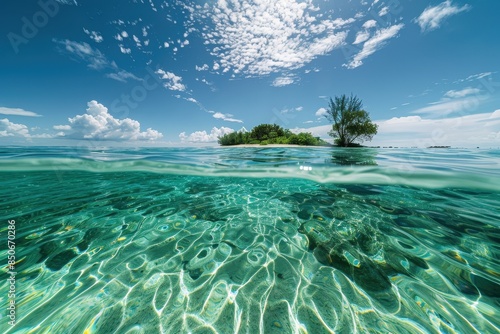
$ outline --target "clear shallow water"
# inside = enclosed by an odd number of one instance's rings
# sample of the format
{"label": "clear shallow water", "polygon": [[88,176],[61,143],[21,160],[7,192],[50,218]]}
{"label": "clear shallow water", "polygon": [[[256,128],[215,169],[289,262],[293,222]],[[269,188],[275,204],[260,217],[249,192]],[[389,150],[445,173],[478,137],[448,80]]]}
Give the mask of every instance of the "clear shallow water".
{"label": "clear shallow water", "polygon": [[[258,333],[494,333],[500,330],[500,151],[470,150],[429,150],[301,148],[132,149],[0,148],[1,236],[5,236],[8,219],[16,219],[17,325],[11,328],[2,317],[0,326],[10,333]],[[0,282],[2,306],[7,303],[7,283]],[[6,237],[0,245],[1,258],[7,259]]]}

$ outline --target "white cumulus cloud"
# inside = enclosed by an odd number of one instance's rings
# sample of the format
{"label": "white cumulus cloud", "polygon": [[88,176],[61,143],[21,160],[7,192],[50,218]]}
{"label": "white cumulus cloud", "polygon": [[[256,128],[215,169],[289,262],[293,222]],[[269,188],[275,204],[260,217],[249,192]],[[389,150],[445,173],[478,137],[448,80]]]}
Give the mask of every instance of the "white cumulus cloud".
{"label": "white cumulus cloud", "polygon": [[447,0],[436,6],[431,6],[427,7],[415,21],[421,28],[422,32],[434,30],[440,27],[441,23],[447,18],[449,17],[470,9],[471,7],[466,4],[460,7],[453,5],[451,0]]}
{"label": "white cumulus cloud", "polygon": [[135,141],[152,141],[157,140],[163,137],[161,133],[150,128],[141,133],[140,124],[138,121],[129,118],[121,119],[116,119],[109,113],[107,108],[103,105],[94,100],[87,103],[88,107],[85,114],[76,116],[68,119],[69,125],[56,125],[53,129],[65,131],[64,137],[75,139],[84,139],[105,140],[124,141],[128,140]]}
{"label": "white cumulus cloud", "polygon": [[235,130],[230,128],[224,127],[216,128],[218,127],[213,127],[209,134],[205,130],[201,131],[197,131],[192,133],[188,135],[184,132],[180,133],[179,136],[180,140],[184,142],[216,142],[218,139],[218,137],[221,137],[227,134],[235,132]]}
{"label": "white cumulus cloud", "polygon": [[122,45],[119,45],[120,51],[121,53],[125,54],[129,54],[131,53],[131,49],[130,48],[126,48]]}
{"label": "white cumulus cloud", "polygon": [[293,78],[289,76],[281,76],[283,77],[278,77],[273,81],[272,86],[277,87],[281,87],[289,85],[293,83],[294,83],[294,78]]}
{"label": "white cumulus cloud", "polygon": [[98,32],[94,31],[90,31],[84,28],[85,29],[83,29],[86,34],[90,36],[90,38],[96,42],[97,43],[101,43],[103,41],[103,37]]}
{"label": "white cumulus cloud", "polygon": [[132,37],[134,41],[136,44],[136,46],[140,48],[142,46],[141,41],[136,35],[133,35]]}
{"label": "white cumulus cloud", "polygon": [[320,117],[326,116],[328,113],[326,108],[320,108],[316,111],[315,116]]}
{"label": "white cumulus cloud", "polygon": [[369,20],[364,23],[362,27],[365,29],[368,29],[376,27],[377,23],[376,20],[370,19],[372,20]]}
{"label": "white cumulus cloud", "polygon": [[0,119],[0,137],[19,137],[30,138],[29,130],[27,126],[23,124],[19,124],[11,122],[6,118],[4,119]]}
{"label": "white cumulus cloud", "polygon": [[181,83],[182,79],[182,77],[178,76],[171,72],[167,72],[161,69],[160,69],[155,72],[160,75],[160,78],[164,80],[164,87],[170,90],[177,91],[183,91],[187,90],[185,85]]}
{"label": "white cumulus cloud", "polygon": [[336,48],[340,47],[346,38],[347,32],[340,29],[353,22],[354,18],[343,19],[339,18],[334,19],[324,16],[314,4],[312,0],[300,1],[296,0],[278,1],[245,0],[241,1],[233,0],[221,0],[197,10],[197,14],[202,19],[208,17],[212,22],[207,23],[202,32],[207,44],[213,46],[211,53],[219,58],[219,62],[224,72],[230,71],[251,76],[258,76],[297,69],[303,66],[319,56],[328,54]]}
{"label": "white cumulus cloud", "polygon": [[198,71],[205,71],[209,69],[209,68],[208,64],[205,64],[201,66],[197,66],[196,64],[195,69]]}

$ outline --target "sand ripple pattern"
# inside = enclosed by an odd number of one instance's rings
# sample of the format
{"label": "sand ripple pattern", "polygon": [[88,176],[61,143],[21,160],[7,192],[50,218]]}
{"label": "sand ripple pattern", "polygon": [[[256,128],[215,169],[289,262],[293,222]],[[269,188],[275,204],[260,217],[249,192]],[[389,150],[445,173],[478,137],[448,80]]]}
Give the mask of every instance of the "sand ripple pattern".
{"label": "sand ripple pattern", "polygon": [[[343,185],[321,184],[303,180],[184,176],[136,172],[120,173],[94,173],[67,171],[58,179],[52,172],[10,172],[1,191],[3,212],[18,212],[17,248],[19,253],[18,306],[19,323],[7,333],[387,333],[491,333],[500,331],[500,270],[499,193],[454,189],[431,190],[397,186]],[[5,292],[5,282],[1,282],[0,289]]]}

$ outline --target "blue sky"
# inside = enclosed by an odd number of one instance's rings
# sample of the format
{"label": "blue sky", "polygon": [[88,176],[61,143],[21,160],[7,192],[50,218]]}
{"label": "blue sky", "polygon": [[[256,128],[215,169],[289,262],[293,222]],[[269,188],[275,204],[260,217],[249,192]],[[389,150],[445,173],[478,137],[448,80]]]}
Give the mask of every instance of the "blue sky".
{"label": "blue sky", "polygon": [[127,1],[40,0],[21,2],[10,1],[3,4],[0,49],[0,145],[82,145],[82,141],[107,145],[188,145],[215,144],[218,135],[265,123],[275,123],[295,131],[307,131],[327,139],[331,126],[323,116],[329,97],[353,93],[363,100],[365,108],[379,127],[379,133],[369,145],[417,146],[422,147],[434,145],[500,147],[500,36],[497,31],[496,14],[500,12],[498,1],[324,0],[266,1],[262,0],[176,1],[139,0]]}

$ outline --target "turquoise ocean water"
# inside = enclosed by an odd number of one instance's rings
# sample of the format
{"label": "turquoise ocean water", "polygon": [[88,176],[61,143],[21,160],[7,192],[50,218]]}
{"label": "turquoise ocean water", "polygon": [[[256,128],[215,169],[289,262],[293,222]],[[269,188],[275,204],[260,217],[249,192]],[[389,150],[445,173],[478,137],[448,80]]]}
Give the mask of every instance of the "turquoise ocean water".
{"label": "turquoise ocean water", "polygon": [[[498,333],[500,329],[500,150],[432,149],[246,148],[153,148],[141,149],[0,147],[0,255],[3,277],[7,278],[9,220],[15,220],[15,298],[9,297],[10,281],[0,280],[1,333],[420,333]],[[16,325],[9,325],[7,304],[14,298]]]}

